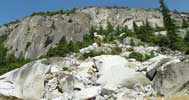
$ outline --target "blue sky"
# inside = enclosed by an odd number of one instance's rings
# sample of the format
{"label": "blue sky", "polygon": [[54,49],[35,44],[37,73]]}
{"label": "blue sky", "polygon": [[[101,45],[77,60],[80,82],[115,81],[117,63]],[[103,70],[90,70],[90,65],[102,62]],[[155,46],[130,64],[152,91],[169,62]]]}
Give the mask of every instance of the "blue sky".
{"label": "blue sky", "polygon": [[[26,16],[30,15],[34,12],[45,11],[54,11],[62,9],[69,9],[82,7],[89,6],[125,6],[133,8],[155,8],[159,7],[159,0],[1,0],[0,7],[0,25],[13,21],[17,19],[21,19]],[[189,5],[188,7],[189,1],[187,0],[166,0],[166,1],[168,5],[172,10],[175,9],[178,11],[182,11],[189,12]]]}

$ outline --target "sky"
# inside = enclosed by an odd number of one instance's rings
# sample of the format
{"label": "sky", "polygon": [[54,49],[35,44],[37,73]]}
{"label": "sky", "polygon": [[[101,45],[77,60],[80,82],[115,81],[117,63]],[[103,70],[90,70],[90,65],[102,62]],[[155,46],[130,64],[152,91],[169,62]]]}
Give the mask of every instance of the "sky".
{"label": "sky", "polygon": [[[158,8],[159,6],[159,0],[1,0],[0,7],[0,25],[2,25],[11,21],[13,21],[17,19],[21,20],[23,18],[30,15],[34,12],[45,11],[54,11],[62,9],[68,9],[85,7],[90,6],[124,6],[132,8]],[[166,0],[166,2],[170,9],[173,10],[188,12],[189,12],[189,8],[188,3],[189,5],[189,0]]]}

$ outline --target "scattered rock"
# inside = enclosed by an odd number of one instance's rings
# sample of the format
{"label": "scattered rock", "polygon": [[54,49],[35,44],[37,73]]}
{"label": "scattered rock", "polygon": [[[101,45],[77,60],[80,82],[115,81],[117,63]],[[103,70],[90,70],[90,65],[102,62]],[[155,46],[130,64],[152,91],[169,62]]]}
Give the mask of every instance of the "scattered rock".
{"label": "scattered rock", "polygon": [[173,97],[179,96],[188,95],[188,91],[189,83],[188,85],[189,80],[189,76],[188,73],[189,69],[189,65],[188,63],[184,63],[180,62],[181,63],[171,63],[164,66],[158,68],[157,73],[154,78],[153,83],[153,87],[158,94],[166,97],[170,97],[175,96]]}

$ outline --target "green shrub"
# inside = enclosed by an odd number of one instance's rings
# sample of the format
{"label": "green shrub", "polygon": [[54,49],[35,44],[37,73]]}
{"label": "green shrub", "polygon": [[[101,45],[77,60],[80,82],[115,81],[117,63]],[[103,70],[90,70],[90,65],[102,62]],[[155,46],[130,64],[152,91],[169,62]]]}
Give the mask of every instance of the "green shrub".
{"label": "green shrub", "polygon": [[9,23],[3,25],[6,26],[7,26],[19,23],[21,21],[17,19],[17,20],[9,22]]}
{"label": "green shrub", "polygon": [[184,19],[183,18],[182,27],[183,28],[185,28],[189,27],[189,23]]}
{"label": "green shrub", "polygon": [[93,42],[94,44],[94,38],[93,34],[86,34],[85,36],[84,34],[83,41],[81,42],[72,42],[74,41],[67,42],[65,38],[66,37],[62,37],[62,38],[57,45],[58,46],[54,48],[50,48],[47,54],[47,57],[51,57],[56,56],[65,57],[67,54],[72,53],[78,53],[79,51],[79,49],[86,47],[92,44]]}
{"label": "green shrub", "polygon": [[3,43],[6,39],[7,37],[8,36],[4,35],[0,37],[0,75],[4,74],[5,73],[20,67],[27,63],[31,61],[30,59],[25,59],[21,56],[17,58],[14,54],[10,54],[8,53],[8,49],[4,47]]}
{"label": "green shrub", "polygon": [[136,52],[132,52],[129,56],[129,58],[132,58],[137,60],[138,61],[143,61],[145,57],[144,58],[143,54]]}
{"label": "green shrub", "polygon": [[73,10],[65,10],[67,11],[61,10],[52,12],[46,11],[48,12],[36,12],[31,15],[32,16],[38,15],[45,16],[53,16],[59,14],[67,14],[68,15],[75,12],[76,9],[71,9]]}
{"label": "green shrub", "polygon": [[156,56],[153,54],[155,53],[151,52],[150,55],[146,54],[145,55],[144,61],[146,61]]}
{"label": "green shrub", "polygon": [[144,54],[144,55],[140,53],[136,52],[132,52],[129,56],[129,58],[132,58],[137,60],[138,61],[146,61],[156,56],[154,54],[152,51],[150,54]]}
{"label": "green shrub", "polygon": [[130,40],[130,45],[133,46],[135,46],[136,45],[133,39]]}
{"label": "green shrub", "polygon": [[130,52],[135,50],[131,47],[132,48],[127,48],[127,51],[131,51]]}
{"label": "green shrub", "polygon": [[122,51],[122,48],[118,47],[114,47],[116,48],[112,48],[111,54],[115,55],[119,55]]}
{"label": "green shrub", "polygon": [[91,52],[83,54],[83,55],[79,58],[83,60],[89,58],[89,57],[93,57],[101,55],[106,54],[105,52],[97,52],[91,51]]}

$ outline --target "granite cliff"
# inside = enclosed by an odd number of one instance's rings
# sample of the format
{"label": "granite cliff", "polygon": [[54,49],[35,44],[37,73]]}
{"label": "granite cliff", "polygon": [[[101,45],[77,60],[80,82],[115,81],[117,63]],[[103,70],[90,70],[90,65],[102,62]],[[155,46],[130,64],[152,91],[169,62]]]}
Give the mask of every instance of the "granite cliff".
{"label": "granite cliff", "polygon": [[[148,21],[152,27],[163,27],[163,17],[160,11],[152,9],[143,9],[115,8],[101,8],[91,7],[93,8],[79,9],[78,9],[73,12],[69,14],[59,14],[51,16],[48,16],[36,15],[24,18],[23,20],[17,23],[6,26],[2,26],[0,29],[0,35],[7,35],[7,38],[4,44],[9,50],[9,52],[13,52],[17,57],[21,55],[22,55],[26,58],[30,58],[34,59],[46,54],[51,47],[55,47],[56,45],[63,36],[66,37],[66,40],[71,41],[69,40],[78,41],[82,41],[83,37],[83,35],[87,34],[92,26],[97,26],[97,27],[101,25],[105,28],[108,20],[113,26],[123,26],[127,25],[129,29],[133,29],[133,21],[135,21],[138,26],[142,25]],[[182,19],[183,18],[188,18],[188,14],[172,14],[172,17],[176,19],[178,25],[181,25]]]}

